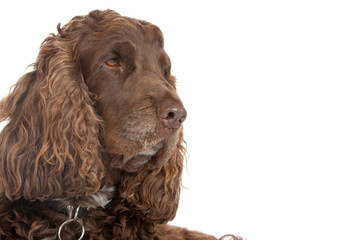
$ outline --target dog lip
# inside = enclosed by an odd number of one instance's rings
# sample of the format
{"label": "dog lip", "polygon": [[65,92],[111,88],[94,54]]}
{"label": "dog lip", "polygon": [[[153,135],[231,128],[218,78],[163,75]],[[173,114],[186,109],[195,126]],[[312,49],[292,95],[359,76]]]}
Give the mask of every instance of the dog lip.
{"label": "dog lip", "polygon": [[163,149],[164,143],[163,141],[160,142],[156,144],[156,145],[145,151],[139,153],[136,155],[147,156],[153,156],[158,153],[158,152],[162,147]]}

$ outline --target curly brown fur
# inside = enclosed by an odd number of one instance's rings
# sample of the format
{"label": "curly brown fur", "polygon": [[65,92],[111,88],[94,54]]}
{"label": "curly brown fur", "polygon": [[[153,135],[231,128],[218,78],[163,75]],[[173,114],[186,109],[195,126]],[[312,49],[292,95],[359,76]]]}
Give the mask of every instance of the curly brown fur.
{"label": "curly brown fur", "polygon": [[[26,74],[18,81],[10,94],[0,102],[0,121],[9,121],[0,134],[0,239],[56,239],[60,225],[68,219],[67,206],[81,206],[83,210],[80,218],[85,228],[85,239],[215,239],[208,235],[170,226],[166,223],[174,218],[178,206],[185,149],[183,145],[182,123],[185,119],[186,112],[176,91],[174,77],[170,75],[170,60],[163,48],[163,37],[159,28],[147,22],[124,17],[111,10],[101,11],[96,10],[85,16],[78,16],[62,27],[58,26],[58,34],[50,35],[43,43],[32,71]],[[81,233],[81,224],[67,224],[61,231],[61,239],[77,239]]]}

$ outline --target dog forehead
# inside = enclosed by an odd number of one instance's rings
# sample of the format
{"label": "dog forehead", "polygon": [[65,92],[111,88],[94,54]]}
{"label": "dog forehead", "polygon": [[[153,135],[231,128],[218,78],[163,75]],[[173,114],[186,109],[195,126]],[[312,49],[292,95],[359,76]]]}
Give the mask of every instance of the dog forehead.
{"label": "dog forehead", "polygon": [[142,20],[121,15],[111,10],[107,10],[103,11],[96,10],[91,12],[87,16],[81,17],[75,17],[72,22],[76,24],[78,21],[82,22],[89,27],[89,34],[97,38],[102,37],[106,38],[106,36],[112,38],[116,35],[120,38],[134,39],[135,40],[156,44],[163,49],[164,41],[163,35],[159,27],[147,21]]}
{"label": "dog forehead", "polygon": [[164,40],[163,35],[161,31],[157,26],[151,24],[145,25],[141,23],[144,21],[138,20],[133,20],[132,18],[130,22],[127,18],[122,18],[117,21],[113,21],[112,23],[105,27],[104,26],[100,29],[93,30],[87,33],[85,37],[81,41],[80,47],[81,46],[88,51],[99,49],[103,51],[112,46],[116,44],[117,45],[122,42],[132,43],[138,47],[145,47],[145,49],[151,49],[158,50],[164,48]]}
{"label": "dog forehead", "polygon": [[147,40],[149,40],[158,43],[160,47],[163,47],[164,43],[164,39],[163,34],[159,27],[146,21],[141,20],[133,19],[135,22],[136,23],[141,26],[144,31],[144,34]]}
{"label": "dog forehead", "polygon": [[107,33],[113,37],[111,38],[127,39],[132,40],[137,42],[141,42],[148,43],[156,45],[160,48],[163,48],[164,44],[164,38],[162,32],[159,27],[146,21],[127,17],[120,16],[116,19],[114,19],[106,31],[104,31],[105,35]]}

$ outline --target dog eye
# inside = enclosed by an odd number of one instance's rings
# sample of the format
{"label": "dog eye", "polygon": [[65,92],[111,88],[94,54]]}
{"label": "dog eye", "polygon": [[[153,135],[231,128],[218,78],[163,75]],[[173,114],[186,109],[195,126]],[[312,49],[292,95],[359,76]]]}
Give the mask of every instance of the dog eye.
{"label": "dog eye", "polygon": [[120,66],[119,60],[115,58],[111,58],[113,59],[110,59],[105,62],[107,66],[114,67],[118,66],[119,64]]}

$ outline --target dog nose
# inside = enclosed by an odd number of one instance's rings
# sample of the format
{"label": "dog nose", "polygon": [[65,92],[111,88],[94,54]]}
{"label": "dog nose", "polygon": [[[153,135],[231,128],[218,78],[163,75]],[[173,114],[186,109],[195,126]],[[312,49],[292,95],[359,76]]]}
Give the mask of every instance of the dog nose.
{"label": "dog nose", "polygon": [[187,113],[185,109],[182,104],[177,103],[171,100],[165,100],[160,104],[159,113],[159,119],[162,124],[166,127],[170,129],[178,129],[185,120],[187,115]]}

